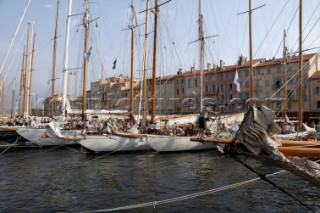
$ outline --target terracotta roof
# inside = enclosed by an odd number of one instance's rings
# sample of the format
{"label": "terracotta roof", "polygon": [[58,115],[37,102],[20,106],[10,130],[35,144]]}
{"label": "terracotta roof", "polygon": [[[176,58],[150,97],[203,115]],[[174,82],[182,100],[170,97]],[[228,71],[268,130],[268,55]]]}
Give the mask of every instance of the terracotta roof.
{"label": "terracotta roof", "polygon": [[320,71],[318,71],[314,73],[310,78],[311,79],[320,79]]}
{"label": "terracotta roof", "polygon": [[[284,59],[282,58],[274,58],[276,59],[266,60],[264,61],[266,62],[263,62],[256,66],[257,67],[271,66],[276,65],[282,64],[284,61]],[[299,56],[290,56],[289,58],[288,56],[287,64],[292,63],[297,63],[299,60]],[[307,54],[303,55],[303,59],[301,60],[306,61],[307,61],[315,55],[314,53],[310,54]]]}

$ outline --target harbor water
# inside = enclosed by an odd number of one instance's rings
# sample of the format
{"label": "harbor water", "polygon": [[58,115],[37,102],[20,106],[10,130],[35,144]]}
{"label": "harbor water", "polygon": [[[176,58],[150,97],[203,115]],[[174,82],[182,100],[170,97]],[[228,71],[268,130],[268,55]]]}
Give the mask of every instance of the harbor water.
{"label": "harbor water", "polygon": [[[268,178],[288,193],[285,193],[263,180],[252,180],[259,177],[243,165],[232,158],[223,156],[216,150],[198,152],[176,153],[135,152],[129,153],[112,153],[95,155],[82,153],[80,149],[66,148],[52,148],[43,150],[35,149],[1,153],[0,158],[0,212],[75,212],[105,210],[115,211],[122,208],[119,212],[312,212],[320,211],[320,192],[319,188],[288,172],[284,172],[274,175]],[[264,164],[244,156],[238,156],[246,163],[262,174],[272,174],[281,170],[276,167]],[[231,186],[238,183],[238,186]],[[288,195],[294,196],[297,200]]]}

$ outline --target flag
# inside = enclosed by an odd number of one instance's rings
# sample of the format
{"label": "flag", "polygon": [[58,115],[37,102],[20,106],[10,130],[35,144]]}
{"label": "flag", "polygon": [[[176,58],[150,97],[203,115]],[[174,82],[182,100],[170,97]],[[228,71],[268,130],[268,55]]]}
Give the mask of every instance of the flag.
{"label": "flag", "polygon": [[136,98],[140,96],[140,90],[135,96],[134,98]]}
{"label": "flag", "polygon": [[113,61],[113,65],[112,69],[116,69],[116,67],[117,59],[115,59],[114,63]]}
{"label": "flag", "polygon": [[239,93],[240,91],[240,81],[237,70],[236,69],[235,75],[234,82],[236,85],[236,89]]}
{"label": "flag", "polygon": [[89,62],[89,60],[91,53],[92,49],[92,45],[85,54],[86,61]]}

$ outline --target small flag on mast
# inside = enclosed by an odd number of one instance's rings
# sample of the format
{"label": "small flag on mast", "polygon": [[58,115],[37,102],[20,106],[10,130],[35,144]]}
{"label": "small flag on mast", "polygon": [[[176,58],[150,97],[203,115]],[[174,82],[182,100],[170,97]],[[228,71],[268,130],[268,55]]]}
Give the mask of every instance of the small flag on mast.
{"label": "small flag on mast", "polygon": [[113,65],[112,69],[116,69],[116,67],[117,59],[115,59],[114,63],[113,61]]}
{"label": "small flag on mast", "polygon": [[92,49],[92,45],[85,54],[86,61],[89,62],[89,60],[91,53]]}
{"label": "small flag on mast", "polygon": [[240,91],[240,80],[238,75],[238,71],[236,70],[234,81],[234,82],[236,85],[236,89],[239,93]]}

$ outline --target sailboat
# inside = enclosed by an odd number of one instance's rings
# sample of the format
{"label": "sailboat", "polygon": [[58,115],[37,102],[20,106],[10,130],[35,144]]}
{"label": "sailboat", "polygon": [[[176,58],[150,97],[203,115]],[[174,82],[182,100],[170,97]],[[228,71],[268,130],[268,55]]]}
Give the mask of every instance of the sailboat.
{"label": "sailboat", "polygon": [[[104,129],[108,129],[109,134],[99,135],[87,135],[84,139],[79,142],[86,150],[93,152],[112,152],[135,151],[139,151],[150,150],[151,148],[147,141],[146,134],[137,134],[135,130],[139,123],[139,117],[136,124],[129,130],[131,132],[122,132],[118,131],[113,118],[109,118],[104,124]],[[131,33],[131,79],[130,111],[130,115],[133,115],[133,86],[134,88],[133,82],[134,74],[133,72],[134,68],[133,64],[134,32],[135,25],[134,24],[134,16],[130,27]],[[149,0],[147,0],[146,3],[147,9],[146,13],[148,13],[149,4]],[[133,14],[135,13],[134,11],[133,0],[131,6]],[[148,19],[148,15],[146,15],[146,19]],[[147,21],[146,24],[147,27]]]}
{"label": "sailboat", "polygon": [[[166,152],[187,151],[191,151],[209,149],[215,149],[217,145],[204,143],[198,140],[196,141],[191,141],[192,137],[188,136],[164,135],[148,135],[148,140],[151,147],[158,152]],[[201,13],[201,0],[199,0],[199,21],[198,19],[199,27],[199,39],[196,41],[200,41],[200,105],[199,109],[200,113],[204,113],[205,110],[202,102],[203,98],[203,84],[202,86],[203,79],[203,75],[204,53],[203,55],[204,49],[204,44],[203,21],[203,17]],[[208,121],[206,126],[210,126],[212,132],[216,130],[216,126],[212,125],[213,121]],[[229,121],[232,117],[227,116]]]}
{"label": "sailboat", "polygon": [[[74,145],[78,145],[78,141],[84,137],[79,134],[80,132],[78,131],[60,130],[58,122],[53,121],[46,125],[41,127],[37,126],[36,128],[32,127],[17,127],[17,131],[20,135],[34,144],[41,146],[49,146]],[[57,29],[57,25],[59,6],[59,0],[57,1],[56,24],[55,36],[54,47],[54,60],[53,65],[52,84],[52,98],[54,98],[54,89],[55,73],[54,75],[55,69],[55,57],[56,47]],[[66,30],[66,36],[65,51],[67,51],[69,42],[69,36],[70,20],[71,12],[72,0],[69,0],[68,9],[67,21]],[[65,53],[64,60],[66,65],[68,62],[68,54]],[[54,111],[53,110],[53,105],[51,105],[51,115],[53,116]]]}

